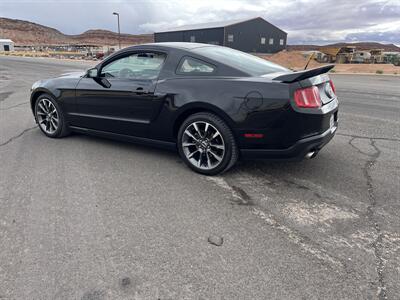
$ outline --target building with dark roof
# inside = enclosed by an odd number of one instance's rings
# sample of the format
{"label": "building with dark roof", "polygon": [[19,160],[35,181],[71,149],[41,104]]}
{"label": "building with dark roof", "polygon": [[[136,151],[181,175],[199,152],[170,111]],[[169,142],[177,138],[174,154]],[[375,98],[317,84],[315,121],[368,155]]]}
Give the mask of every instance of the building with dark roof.
{"label": "building with dark roof", "polygon": [[173,28],[162,32],[157,32],[154,34],[155,42],[188,42],[205,43],[225,46],[246,52],[267,53],[276,53],[286,48],[287,36],[286,32],[268,22],[260,17],[250,19],[218,22],[182,26],[177,28]]}

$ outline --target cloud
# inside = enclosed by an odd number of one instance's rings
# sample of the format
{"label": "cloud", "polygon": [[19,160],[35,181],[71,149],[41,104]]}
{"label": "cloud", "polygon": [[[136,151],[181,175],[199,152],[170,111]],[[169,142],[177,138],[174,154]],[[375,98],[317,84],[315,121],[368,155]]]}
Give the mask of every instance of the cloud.
{"label": "cloud", "polygon": [[373,41],[397,44],[400,40],[400,32],[398,31],[392,31],[388,32],[364,32],[348,34],[345,39],[347,41]]}
{"label": "cloud", "polygon": [[359,41],[363,40],[387,42],[399,44],[400,18],[400,2],[396,0],[356,0],[352,1],[338,0],[294,0],[290,1],[272,0],[122,0],[68,0],[0,0],[0,15],[13,18],[25,19],[56,28],[66,33],[76,34],[92,28],[100,28],[112,30],[116,30],[116,19],[111,12],[118,11],[121,15],[121,31],[128,33],[148,33],[182,25],[231,19],[238,19],[259,16],[280,27],[289,33],[289,43],[305,43],[314,42],[323,43],[346,40],[351,41]]}

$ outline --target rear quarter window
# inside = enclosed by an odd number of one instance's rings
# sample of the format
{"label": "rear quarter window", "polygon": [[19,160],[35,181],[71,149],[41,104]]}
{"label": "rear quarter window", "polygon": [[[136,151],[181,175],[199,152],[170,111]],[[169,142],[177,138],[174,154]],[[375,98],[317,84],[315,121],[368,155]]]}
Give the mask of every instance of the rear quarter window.
{"label": "rear quarter window", "polygon": [[193,49],[192,51],[203,56],[236,69],[244,72],[252,76],[259,76],[272,73],[279,72],[289,72],[289,70],[279,65],[273,63],[266,60],[247,53],[242,52],[231,48],[218,46],[206,46]]}
{"label": "rear quarter window", "polygon": [[176,73],[182,75],[210,75],[215,73],[216,71],[216,66],[213,65],[202,60],[191,57],[183,57],[178,65]]}

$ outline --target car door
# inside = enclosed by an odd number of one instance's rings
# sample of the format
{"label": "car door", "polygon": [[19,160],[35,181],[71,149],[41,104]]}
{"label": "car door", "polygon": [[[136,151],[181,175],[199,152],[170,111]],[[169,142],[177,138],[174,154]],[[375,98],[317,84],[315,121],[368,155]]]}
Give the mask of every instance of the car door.
{"label": "car door", "polygon": [[76,88],[76,94],[77,112],[73,117],[73,122],[75,126],[109,132],[135,136],[146,136],[148,132],[150,123],[156,115],[162,104],[162,98],[157,97],[154,93],[158,76],[166,58],[166,53],[147,51],[141,51],[123,55],[101,66],[98,77],[93,78],[85,77],[81,79]]}

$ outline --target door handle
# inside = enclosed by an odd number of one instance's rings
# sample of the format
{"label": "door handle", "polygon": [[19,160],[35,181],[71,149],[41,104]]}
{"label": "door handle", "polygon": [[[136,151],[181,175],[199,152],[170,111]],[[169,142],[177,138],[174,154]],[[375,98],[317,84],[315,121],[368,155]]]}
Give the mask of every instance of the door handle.
{"label": "door handle", "polygon": [[151,93],[147,90],[146,90],[142,87],[137,87],[139,88],[135,88],[137,89],[133,91],[132,92],[138,95],[142,95],[149,94]]}

